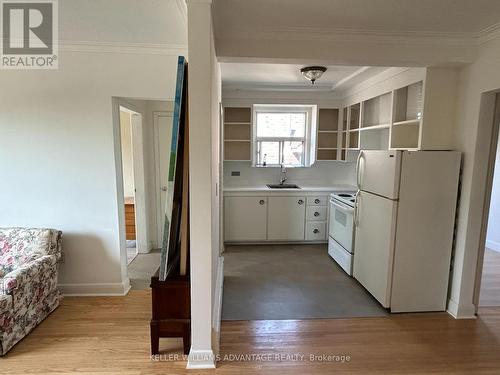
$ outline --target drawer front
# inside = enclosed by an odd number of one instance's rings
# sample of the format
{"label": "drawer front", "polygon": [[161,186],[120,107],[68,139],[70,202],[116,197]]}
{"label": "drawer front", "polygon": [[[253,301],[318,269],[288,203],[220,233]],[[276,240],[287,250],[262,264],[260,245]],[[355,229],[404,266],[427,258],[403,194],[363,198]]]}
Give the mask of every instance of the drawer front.
{"label": "drawer front", "polygon": [[325,206],[309,206],[311,207],[307,207],[306,214],[306,220],[309,221],[326,221],[327,219],[327,207]]}
{"label": "drawer front", "polygon": [[325,206],[327,205],[329,200],[328,197],[329,196],[310,196],[308,197],[307,198],[307,205],[310,206]]}
{"label": "drawer front", "polygon": [[322,241],[326,240],[326,222],[307,222],[306,225],[306,230],[305,239],[308,241]]}

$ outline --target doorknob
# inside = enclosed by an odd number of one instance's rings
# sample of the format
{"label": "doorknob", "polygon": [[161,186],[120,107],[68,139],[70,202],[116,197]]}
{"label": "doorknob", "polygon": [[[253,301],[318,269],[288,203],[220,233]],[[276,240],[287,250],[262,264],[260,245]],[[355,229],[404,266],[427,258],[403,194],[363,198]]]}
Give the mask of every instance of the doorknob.
{"label": "doorknob", "polygon": [[162,186],[161,190],[163,191],[167,191],[167,186]]}

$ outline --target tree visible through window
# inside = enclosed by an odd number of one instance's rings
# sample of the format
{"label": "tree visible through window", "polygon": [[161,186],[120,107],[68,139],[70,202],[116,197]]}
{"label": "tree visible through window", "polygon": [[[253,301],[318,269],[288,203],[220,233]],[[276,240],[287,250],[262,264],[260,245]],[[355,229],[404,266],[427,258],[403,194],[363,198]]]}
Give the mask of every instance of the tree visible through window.
{"label": "tree visible through window", "polygon": [[304,166],[305,147],[306,143],[307,117],[307,112],[292,111],[288,112],[272,112],[258,111],[256,114],[256,139],[257,165],[264,166],[276,166],[282,164],[289,166]]}

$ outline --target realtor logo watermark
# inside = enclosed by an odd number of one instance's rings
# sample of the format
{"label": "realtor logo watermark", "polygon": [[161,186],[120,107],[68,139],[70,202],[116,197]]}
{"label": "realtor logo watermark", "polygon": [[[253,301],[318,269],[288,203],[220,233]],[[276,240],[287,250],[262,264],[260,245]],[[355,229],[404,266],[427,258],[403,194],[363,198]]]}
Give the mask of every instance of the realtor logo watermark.
{"label": "realtor logo watermark", "polygon": [[0,68],[5,69],[58,69],[58,8],[57,0],[42,0],[34,1],[28,0],[22,1],[2,0],[0,4],[2,25],[1,30],[1,41]]}

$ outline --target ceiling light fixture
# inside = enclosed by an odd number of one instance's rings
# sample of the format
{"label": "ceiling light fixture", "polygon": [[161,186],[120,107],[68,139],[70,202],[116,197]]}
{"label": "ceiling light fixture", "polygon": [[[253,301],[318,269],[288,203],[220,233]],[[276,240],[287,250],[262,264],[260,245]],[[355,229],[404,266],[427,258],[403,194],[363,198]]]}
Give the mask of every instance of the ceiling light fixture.
{"label": "ceiling light fixture", "polygon": [[321,77],[323,73],[327,70],[327,68],[323,66],[310,66],[300,69],[300,71],[304,77],[310,81],[314,85],[315,81]]}

